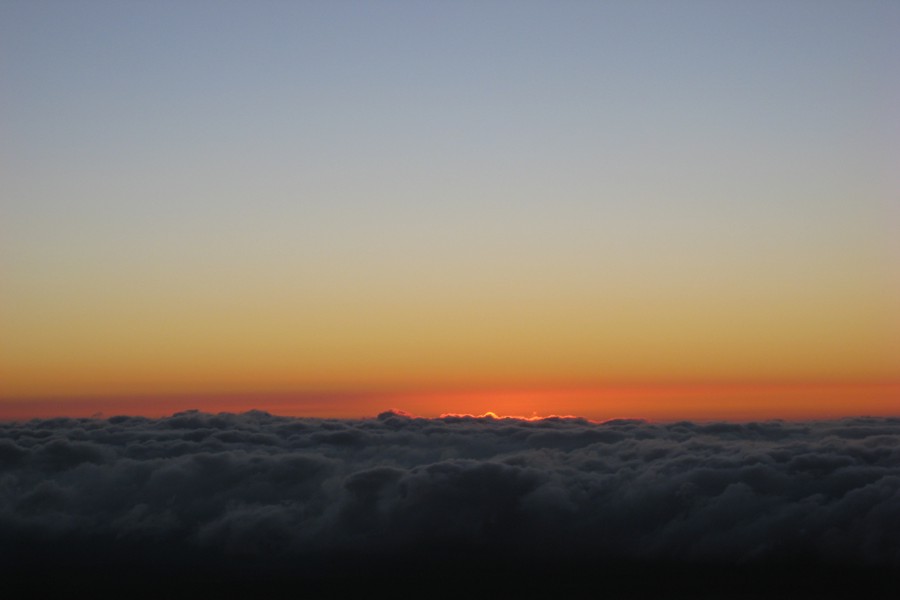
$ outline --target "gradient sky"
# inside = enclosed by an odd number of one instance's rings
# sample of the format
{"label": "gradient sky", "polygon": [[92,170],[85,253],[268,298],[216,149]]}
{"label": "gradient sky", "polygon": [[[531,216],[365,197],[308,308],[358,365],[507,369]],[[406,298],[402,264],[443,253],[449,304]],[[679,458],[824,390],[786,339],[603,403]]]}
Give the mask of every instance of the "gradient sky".
{"label": "gradient sky", "polygon": [[[900,413],[900,5],[896,2],[56,2],[0,2],[0,398],[24,414],[47,398],[133,398],[134,411],[148,411],[170,395],[292,394],[319,399],[317,414],[360,416],[391,406],[394,392],[433,398],[419,407],[423,413],[496,410],[483,391],[545,399],[508,405],[507,412],[678,417],[679,395],[644,405],[625,394],[610,408],[601,389],[731,389],[726,414],[781,415],[783,395],[739,391],[796,388],[790,414],[817,414],[809,390],[822,389],[838,413]],[[578,390],[579,402],[560,402],[560,390]],[[686,407],[685,417],[720,414]]]}

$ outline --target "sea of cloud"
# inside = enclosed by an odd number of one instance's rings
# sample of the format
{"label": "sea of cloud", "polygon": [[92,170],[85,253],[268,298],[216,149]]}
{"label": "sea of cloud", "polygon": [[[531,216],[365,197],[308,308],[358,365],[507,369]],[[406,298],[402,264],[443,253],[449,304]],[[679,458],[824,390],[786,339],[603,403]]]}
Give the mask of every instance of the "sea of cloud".
{"label": "sea of cloud", "polygon": [[165,418],[51,419],[0,424],[0,557],[6,565],[118,563],[212,565],[222,561],[272,568],[301,564],[308,569],[333,569],[336,560],[378,561],[426,557],[430,560],[501,557],[507,560],[656,561],[717,565],[812,563],[900,568],[900,418],[856,418],[825,422],[663,423],[623,420],[596,423],[574,418],[527,420],[464,416],[424,419],[392,411],[364,421],[280,417],[257,411],[240,414],[209,414],[191,411]]}

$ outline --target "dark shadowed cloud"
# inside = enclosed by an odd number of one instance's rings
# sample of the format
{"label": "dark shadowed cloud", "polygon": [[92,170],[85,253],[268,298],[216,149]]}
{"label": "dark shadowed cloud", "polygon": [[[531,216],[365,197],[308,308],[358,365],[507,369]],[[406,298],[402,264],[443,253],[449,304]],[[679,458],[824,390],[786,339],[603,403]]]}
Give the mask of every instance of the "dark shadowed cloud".
{"label": "dark shadowed cloud", "polygon": [[458,565],[470,561],[539,565],[679,564],[720,568],[797,565],[892,570],[900,568],[900,419],[859,418],[828,422],[690,423],[657,424],[628,420],[594,423],[570,417],[533,421],[457,416],[426,420],[390,411],[370,420],[297,419],[253,411],[242,414],[180,413],[167,418],[54,419],[0,424],[0,555],[6,565],[28,570],[36,565],[202,570],[237,564],[248,572],[332,573],[358,565]]}

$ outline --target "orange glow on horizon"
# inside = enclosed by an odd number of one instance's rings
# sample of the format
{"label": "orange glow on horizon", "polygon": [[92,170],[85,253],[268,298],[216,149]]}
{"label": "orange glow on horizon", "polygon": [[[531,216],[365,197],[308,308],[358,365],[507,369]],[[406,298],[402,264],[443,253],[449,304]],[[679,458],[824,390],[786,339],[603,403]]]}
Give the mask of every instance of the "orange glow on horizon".
{"label": "orange glow on horizon", "polygon": [[900,383],[874,384],[748,384],[641,386],[614,386],[568,389],[494,389],[419,391],[324,391],[217,394],[175,394],[22,398],[0,398],[0,419],[11,420],[63,416],[109,416],[120,414],[160,417],[191,409],[207,412],[242,412],[253,409],[264,410],[278,415],[325,418],[366,418],[390,410],[430,418],[453,415],[486,416],[532,420],[557,416],[573,416],[594,421],[603,421],[616,418],[634,418],[654,421],[709,420],[828,419],[859,415],[900,416]]}

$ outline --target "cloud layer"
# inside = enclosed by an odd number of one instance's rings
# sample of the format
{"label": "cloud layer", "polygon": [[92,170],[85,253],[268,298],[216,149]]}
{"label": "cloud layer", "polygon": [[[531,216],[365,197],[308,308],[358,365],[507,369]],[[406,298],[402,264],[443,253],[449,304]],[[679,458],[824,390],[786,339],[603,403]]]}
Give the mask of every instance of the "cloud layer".
{"label": "cloud layer", "polygon": [[0,559],[23,568],[40,564],[200,569],[229,564],[245,569],[321,573],[355,564],[381,565],[400,560],[433,564],[493,560],[500,564],[611,564],[617,562],[719,566],[808,564],[890,569],[900,568],[900,419],[860,418],[829,422],[689,423],[652,424],[628,419],[597,424],[567,417],[532,421],[472,417],[416,418],[393,412],[358,421],[287,418],[254,411],[242,414],[180,413],[167,418],[52,419],[0,425]]}

